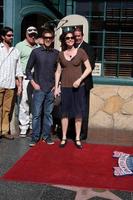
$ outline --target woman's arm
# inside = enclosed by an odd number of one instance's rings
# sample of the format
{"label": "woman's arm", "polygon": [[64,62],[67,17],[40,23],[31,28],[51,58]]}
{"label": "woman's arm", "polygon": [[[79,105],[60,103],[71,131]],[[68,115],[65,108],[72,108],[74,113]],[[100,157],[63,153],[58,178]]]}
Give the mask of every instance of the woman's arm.
{"label": "woman's arm", "polygon": [[76,80],[73,84],[73,87],[78,88],[81,83],[91,72],[92,71],[90,63],[88,59],[85,61],[84,62],[85,70],[84,71],[80,78]]}
{"label": "woman's arm", "polygon": [[58,94],[59,96],[59,84],[61,75],[61,71],[62,71],[60,63],[58,63],[56,72],[55,73],[55,93],[54,91],[55,98]]}

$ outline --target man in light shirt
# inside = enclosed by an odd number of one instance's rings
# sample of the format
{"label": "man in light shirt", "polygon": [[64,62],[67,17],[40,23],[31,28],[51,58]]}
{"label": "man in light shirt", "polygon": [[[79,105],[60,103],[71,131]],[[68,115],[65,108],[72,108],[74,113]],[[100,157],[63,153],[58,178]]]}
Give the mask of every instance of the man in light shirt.
{"label": "man in light shirt", "polygon": [[18,83],[17,85],[18,89],[18,94],[19,96],[22,90],[22,76],[23,76],[20,64],[20,56],[19,52],[16,48],[12,46],[13,34],[13,29],[9,27],[5,27],[3,28],[2,28],[0,33],[2,41],[0,44],[0,134],[2,138],[9,139],[14,139],[14,137],[8,133],[10,133],[9,118],[9,116],[11,111],[12,101],[13,101],[14,93],[16,85],[16,78]]}
{"label": "man in light shirt", "polygon": [[28,94],[32,91],[30,90],[32,86],[30,85],[29,80],[26,79],[25,71],[27,63],[28,60],[32,50],[37,47],[36,40],[38,33],[36,28],[32,26],[31,26],[27,28],[26,32],[26,36],[24,40],[18,43],[17,42],[16,48],[19,50],[20,54],[20,59],[22,67],[24,77],[23,80],[23,89],[19,106],[19,123],[20,133],[20,137],[26,137],[27,132],[32,126],[31,121],[32,123],[32,118],[30,110],[30,105],[29,98],[27,97],[31,96]]}

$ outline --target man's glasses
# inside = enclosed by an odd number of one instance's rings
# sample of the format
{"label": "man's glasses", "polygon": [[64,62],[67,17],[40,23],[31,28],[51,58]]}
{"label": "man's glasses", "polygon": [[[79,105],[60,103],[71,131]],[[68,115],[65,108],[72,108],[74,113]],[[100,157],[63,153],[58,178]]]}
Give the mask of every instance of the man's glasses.
{"label": "man's glasses", "polygon": [[69,40],[72,39],[73,41],[74,37],[66,37],[65,40]]}
{"label": "man's glasses", "polygon": [[6,34],[7,37],[13,37],[15,35],[11,34]]}

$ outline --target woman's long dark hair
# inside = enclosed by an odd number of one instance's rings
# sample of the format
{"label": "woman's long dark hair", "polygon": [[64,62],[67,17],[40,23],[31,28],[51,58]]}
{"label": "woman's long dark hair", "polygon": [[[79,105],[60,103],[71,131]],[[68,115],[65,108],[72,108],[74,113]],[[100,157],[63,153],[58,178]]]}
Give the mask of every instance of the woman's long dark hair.
{"label": "woman's long dark hair", "polygon": [[61,36],[60,35],[61,46],[63,51],[67,49],[67,46],[65,40],[67,39],[65,39],[67,34],[70,34],[68,33],[72,34],[73,38],[74,36],[74,32],[72,31],[66,31],[68,32],[63,32]]}

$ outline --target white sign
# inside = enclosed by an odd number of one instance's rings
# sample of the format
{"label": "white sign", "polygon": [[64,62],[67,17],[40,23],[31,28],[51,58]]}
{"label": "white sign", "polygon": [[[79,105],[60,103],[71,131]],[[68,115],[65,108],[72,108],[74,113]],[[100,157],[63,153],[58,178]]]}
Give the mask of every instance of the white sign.
{"label": "white sign", "polygon": [[101,63],[95,63],[95,67],[93,71],[92,70],[92,75],[95,76],[101,76]]}

